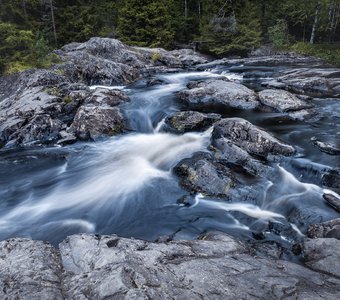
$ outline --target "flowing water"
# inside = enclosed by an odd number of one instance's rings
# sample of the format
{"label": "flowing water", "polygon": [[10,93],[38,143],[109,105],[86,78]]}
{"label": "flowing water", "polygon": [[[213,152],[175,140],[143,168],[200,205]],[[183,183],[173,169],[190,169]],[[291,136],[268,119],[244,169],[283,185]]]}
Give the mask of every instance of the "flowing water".
{"label": "flowing water", "polygon": [[[294,145],[298,150],[298,156],[284,160],[276,169],[275,176],[270,180],[262,180],[256,185],[261,196],[257,203],[249,203],[242,199],[233,199],[229,202],[197,195],[191,195],[180,187],[171,169],[181,160],[191,156],[198,151],[208,151],[211,130],[201,133],[189,133],[182,135],[161,133],[160,129],[166,116],[181,109],[175,98],[175,93],[183,89],[189,81],[223,77],[242,82],[256,90],[260,89],[260,80],[267,79],[282,67],[219,67],[208,72],[188,72],[156,75],[161,83],[151,87],[142,80],[128,87],[111,87],[125,90],[131,100],[122,108],[130,123],[131,133],[92,143],[80,143],[64,147],[34,148],[18,151],[0,151],[0,240],[15,236],[21,236],[46,240],[57,243],[70,234],[83,232],[105,234],[115,233],[119,235],[153,240],[164,235],[172,235],[176,238],[192,239],[206,230],[219,230],[251,240],[255,229],[265,227],[268,223],[279,224],[291,223],[292,232],[274,237],[283,242],[292,242],[305,231],[308,224],[339,217],[337,212],[325,204],[322,198],[324,191],[315,170],[339,167],[338,158],[321,152],[311,144],[310,139],[313,135],[320,139],[325,136],[339,147],[339,128],[340,103],[339,99],[314,99],[322,117],[312,124],[284,119],[280,113],[273,113],[231,110],[216,111],[226,117],[238,116],[264,128],[279,138]],[[291,217],[297,207],[302,212],[297,218]],[[252,179],[245,179],[245,188],[249,184]],[[185,197],[189,199],[186,204],[179,200]],[[271,232],[267,238],[273,238]]]}

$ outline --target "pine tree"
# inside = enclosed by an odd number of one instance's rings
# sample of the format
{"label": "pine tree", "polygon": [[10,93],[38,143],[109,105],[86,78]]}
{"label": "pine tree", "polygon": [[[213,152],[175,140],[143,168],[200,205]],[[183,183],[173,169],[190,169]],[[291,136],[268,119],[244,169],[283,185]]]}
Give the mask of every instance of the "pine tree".
{"label": "pine tree", "polygon": [[119,12],[120,13],[118,23],[118,37],[125,42],[133,45],[157,47],[169,47],[173,41],[175,33],[172,25],[170,8],[172,7],[172,1],[160,0],[154,0],[150,1],[146,0],[126,0],[124,5]]}

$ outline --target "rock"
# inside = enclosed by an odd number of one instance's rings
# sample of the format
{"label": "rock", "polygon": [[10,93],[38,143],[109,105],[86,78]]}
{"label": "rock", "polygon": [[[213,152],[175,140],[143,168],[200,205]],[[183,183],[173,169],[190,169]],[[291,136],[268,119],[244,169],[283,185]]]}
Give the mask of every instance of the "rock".
{"label": "rock", "polygon": [[212,160],[212,158],[207,154],[198,153],[191,158],[182,160],[174,169],[174,172],[179,178],[181,185],[190,191],[202,193],[209,196],[226,197],[233,184],[233,182],[230,170],[226,167]]}
{"label": "rock", "polygon": [[171,54],[179,59],[185,67],[190,67],[199,64],[203,64],[208,62],[208,61],[207,57],[203,56],[200,54],[190,49],[178,49],[180,50],[176,50],[170,51]]}
{"label": "rock", "polygon": [[293,298],[302,299],[336,299],[340,291],[340,280],[330,275],[313,271],[301,265],[286,261],[255,256],[254,251],[226,234],[215,232],[210,232],[193,241],[176,241],[155,243],[132,239],[122,238],[117,236],[81,235],[70,236],[60,244],[59,251],[42,242],[18,239],[2,242],[0,248],[1,280],[0,299],[153,299],[265,299]]}
{"label": "rock", "polygon": [[115,107],[104,107],[91,105],[87,105],[81,107],[78,111],[70,128],[70,132],[76,135],[79,139],[84,140],[95,140],[106,135],[115,135],[123,132],[126,126],[124,117],[122,115],[119,109]]}
{"label": "rock", "polygon": [[282,72],[280,76],[278,77],[278,81],[284,83],[288,89],[298,93],[305,94],[312,96],[333,97],[340,97],[340,73],[339,69],[325,68],[300,68]]}
{"label": "rock", "polygon": [[340,198],[339,198],[332,194],[326,193],[322,195],[324,196],[323,197],[327,203],[328,204],[332,207],[337,211],[340,212]]}
{"label": "rock", "polygon": [[335,146],[330,143],[319,141],[314,137],[311,140],[316,147],[321,151],[330,155],[340,155],[340,148],[335,147]]}
{"label": "rock", "polygon": [[261,85],[269,88],[279,89],[283,89],[287,86],[285,84],[274,79],[272,80],[270,80],[262,82]]}
{"label": "rock", "polygon": [[215,158],[220,162],[224,164],[234,164],[240,166],[250,173],[255,175],[262,174],[268,169],[264,164],[259,161],[255,159],[246,151],[236,145],[227,138],[222,137],[217,139],[213,139],[212,144]]}
{"label": "rock", "polygon": [[282,90],[276,90],[271,89],[267,90],[264,90],[259,93],[259,99],[262,104],[269,106],[275,109],[280,112],[296,111],[308,108],[312,107],[311,106],[311,105],[299,99],[294,95],[286,91]]}
{"label": "rock", "polygon": [[217,114],[204,114],[199,112],[191,111],[185,111],[179,112],[174,113],[165,119],[165,126],[162,130],[171,132],[176,133],[183,133],[191,131],[202,131],[208,129],[214,123],[219,120],[220,120],[221,116]]}
{"label": "rock", "polygon": [[188,83],[188,88],[190,89],[177,93],[178,99],[186,106],[190,109],[202,109],[211,106],[216,106],[229,107],[241,109],[255,109],[259,104],[256,93],[241,84],[227,81],[223,79],[212,79],[207,81]]}
{"label": "rock", "polygon": [[[177,68],[207,61],[206,59],[190,50],[181,50],[170,52],[163,49],[152,49],[126,46],[118,40],[106,38],[93,38],[83,43],[71,43],[54,52],[60,57],[61,63],[52,67],[48,70],[30,70],[0,78],[0,146],[12,147],[25,146],[32,143],[41,144],[47,144],[57,142],[61,144],[73,142],[73,137],[69,136],[66,140],[59,132],[73,124],[71,130],[67,130],[70,134],[74,134],[81,139],[94,138],[103,134],[122,132],[122,115],[117,107],[118,103],[108,103],[123,97],[98,89],[91,93],[87,85],[113,85],[130,83],[144,75],[152,74],[158,71],[169,71]],[[88,112],[92,114],[88,116],[98,128],[88,133],[86,129],[87,125],[81,130],[80,122],[84,123]],[[99,120],[104,117],[104,124],[100,127]],[[93,112],[91,106],[96,106]],[[73,123],[77,113],[77,119]]]}
{"label": "rock", "polygon": [[200,64],[195,67],[199,70],[205,70],[213,68],[218,65],[223,65],[232,66],[236,65],[255,66],[274,66],[289,65],[294,66],[298,65],[311,67],[312,66],[319,66],[324,64],[322,60],[315,57],[311,57],[300,55],[293,53],[284,53],[286,54],[281,54],[265,56],[255,56],[247,58],[225,58],[212,61],[204,64]]}
{"label": "rock", "polygon": [[224,138],[228,140],[251,155],[267,158],[270,155],[293,155],[295,152],[295,148],[280,141],[268,133],[260,129],[244,119],[238,118],[230,118],[228,119],[223,119],[215,124],[212,136],[212,140],[215,141],[221,138]]}
{"label": "rock", "polygon": [[0,242],[0,298],[3,299],[64,299],[61,280],[62,268],[59,253],[55,248],[47,243],[20,238],[16,238]]}
{"label": "rock", "polygon": [[331,188],[340,189],[340,169],[331,169],[324,173],[324,174],[322,177],[322,183],[323,185]]}
{"label": "rock", "polygon": [[289,118],[297,121],[301,121],[308,120],[308,121],[313,120],[316,118],[318,118],[317,111],[316,109],[303,109],[301,110],[289,112],[287,114]]}
{"label": "rock", "polygon": [[305,257],[305,262],[307,266],[316,271],[325,273],[334,276],[340,277],[340,253],[335,249],[340,249],[340,240],[333,238],[316,238],[318,239],[306,240],[303,244],[303,249]]}
{"label": "rock", "polygon": [[340,218],[339,218],[332,220],[318,224],[314,224],[310,225],[307,231],[307,236],[310,238],[333,238],[340,239]]}

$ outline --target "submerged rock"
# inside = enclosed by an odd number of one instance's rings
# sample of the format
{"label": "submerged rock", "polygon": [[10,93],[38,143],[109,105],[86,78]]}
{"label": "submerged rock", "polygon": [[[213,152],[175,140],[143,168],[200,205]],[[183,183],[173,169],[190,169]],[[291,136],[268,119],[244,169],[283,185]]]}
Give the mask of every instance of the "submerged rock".
{"label": "submerged rock", "polygon": [[227,119],[223,119],[215,124],[212,136],[212,141],[224,138],[228,140],[251,155],[267,158],[270,155],[293,155],[295,152],[295,148],[280,141],[268,133],[260,129],[244,119],[238,118],[231,118]]}
{"label": "submerged rock", "polygon": [[204,114],[199,112],[193,111],[184,111],[182,112],[178,112],[174,113],[165,119],[165,125],[162,129],[163,131],[167,131],[175,133],[184,133],[190,131],[200,131],[208,129],[214,123],[219,120],[220,120],[221,116],[217,114]]}
{"label": "submerged rock", "polygon": [[334,147],[336,146],[330,143],[319,141],[315,138],[313,137],[311,140],[316,147],[321,151],[330,155],[340,155],[340,148]]}
{"label": "submerged rock", "polygon": [[323,196],[323,197],[327,203],[337,211],[340,212],[340,198],[334,195],[329,193],[325,193]]}
{"label": "submerged rock", "polygon": [[256,93],[241,84],[227,81],[223,79],[213,79],[205,81],[188,83],[188,90],[177,93],[177,96],[182,103],[190,109],[202,109],[211,106],[216,106],[229,107],[241,109],[255,109],[259,104]]}
{"label": "submerged rock", "polygon": [[[321,297],[327,299],[336,299],[340,291],[340,280],[332,275],[313,271],[301,265],[277,259],[265,258],[254,254],[252,250],[232,237],[222,233],[212,232],[202,236],[200,240],[153,243],[134,239],[121,238],[117,236],[81,235],[71,236],[61,243],[58,250],[45,243],[18,238],[0,243],[0,264],[1,268],[0,299],[39,299],[107,299],[111,298],[128,299],[166,299],[175,298],[198,299],[219,299],[240,298],[244,299],[269,298],[292,298],[316,299]],[[333,260],[333,266],[328,265],[327,273],[337,274],[338,260]],[[307,261],[313,268],[318,269],[319,265]],[[312,245],[306,245],[307,252]]]}
{"label": "submerged rock", "polygon": [[340,169],[330,169],[323,174],[322,179],[322,184],[327,187],[338,189],[340,189]]}

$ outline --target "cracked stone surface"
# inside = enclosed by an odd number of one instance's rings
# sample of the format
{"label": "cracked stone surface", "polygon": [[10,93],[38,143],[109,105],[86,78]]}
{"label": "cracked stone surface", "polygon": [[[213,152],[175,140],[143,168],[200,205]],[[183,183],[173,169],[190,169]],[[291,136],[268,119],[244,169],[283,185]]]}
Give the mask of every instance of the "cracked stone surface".
{"label": "cracked stone surface", "polygon": [[319,273],[294,263],[255,256],[253,250],[226,234],[211,232],[197,240],[155,243],[115,236],[83,235],[70,236],[61,243],[58,250],[46,243],[18,238],[0,242],[0,299],[233,299],[284,299],[338,299],[340,292],[340,279],[330,274]]}

